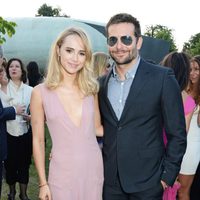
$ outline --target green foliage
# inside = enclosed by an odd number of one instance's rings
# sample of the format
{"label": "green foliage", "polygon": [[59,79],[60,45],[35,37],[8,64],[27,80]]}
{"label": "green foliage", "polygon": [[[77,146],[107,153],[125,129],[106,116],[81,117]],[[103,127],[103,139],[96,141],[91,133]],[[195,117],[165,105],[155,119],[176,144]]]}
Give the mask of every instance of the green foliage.
{"label": "green foliage", "polygon": [[58,17],[62,16],[65,17],[70,17],[65,14],[63,14],[61,15],[61,8],[57,7],[58,8],[52,8],[52,6],[48,6],[46,3],[42,5],[38,10],[38,14],[35,15],[38,16],[44,16],[51,17],[49,16],[54,17]]}
{"label": "green foliage", "polygon": [[12,37],[15,33],[15,27],[18,25],[14,22],[11,22],[7,21],[1,17],[0,18],[0,44],[4,44],[2,43],[6,42],[6,40],[4,36],[5,35],[9,35],[7,36]]}
{"label": "green foliage", "polygon": [[184,51],[191,55],[191,56],[200,55],[200,33],[198,33],[192,36],[191,37],[188,42],[185,42],[183,46],[183,51]]}
{"label": "green foliage", "polygon": [[173,30],[168,28],[168,27],[161,25],[154,25],[156,26],[150,25],[152,26],[147,26],[146,31],[144,34],[145,36],[154,37],[152,38],[162,39],[168,41],[170,44],[170,52],[172,51],[176,51],[177,49],[172,32]]}

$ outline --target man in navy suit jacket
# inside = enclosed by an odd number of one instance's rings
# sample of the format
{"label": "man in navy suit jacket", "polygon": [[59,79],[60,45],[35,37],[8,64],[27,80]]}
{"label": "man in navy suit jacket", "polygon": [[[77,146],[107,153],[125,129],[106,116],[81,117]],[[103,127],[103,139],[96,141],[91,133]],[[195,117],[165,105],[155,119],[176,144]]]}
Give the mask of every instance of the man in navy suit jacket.
{"label": "man in navy suit jacket", "polygon": [[6,159],[7,153],[7,141],[6,122],[8,120],[14,120],[16,115],[15,108],[13,107],[9,107],[3,108],[3,106],[0,98],[0,197],[1,195],[2,177],[2,162]]}
{"label": "man in navy suit jacket", "polygon": [[[108,48],[110,55],[115,62],[110,73],[100,78],[99,103],[104,130],[103,147],[104,173],[104,177],[103,200],[162,200],[162,196],[164,189],[173,184],[179,172],[181,163],[186,147],[186,131],[184,113],[181,92],[172,70],[168,68],[149,63],[140,57],[139,50],[142,45],[142,39],[140,25],[137,19],[130,15],[125,13],[114,15],[108,22],[106,27]],[[168,141],[166,149],[163,141],[163,128],[165,128]]]}

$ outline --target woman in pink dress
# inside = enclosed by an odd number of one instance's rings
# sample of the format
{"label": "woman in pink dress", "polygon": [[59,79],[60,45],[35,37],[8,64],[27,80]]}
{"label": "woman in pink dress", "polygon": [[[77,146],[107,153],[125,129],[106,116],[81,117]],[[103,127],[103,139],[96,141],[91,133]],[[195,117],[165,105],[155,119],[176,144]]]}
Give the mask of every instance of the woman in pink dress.
{"label": "woman in pink dress", "polygon": [[[190,126],[190,122],[195,108],[196,106],[195,101],[186,91],[189,81],[190,64],[190,60],[189,56],[185,53],[172,52],[165,56],[165,57],[161,63],[164,66],[173,68],[175,76],[182,92],[182,96],[184,107],[186,125],[186,129],[188,133],[188,131]],[[177,193],[178,191],[178,194],[179,200],[189,200],[189,191],[187,195],[186,192],[186,188],[182,186],[186,184],[184,183],[188,183],[189,187],[191,186],[190,182],[187,176],[182,174],[179,174],[178,178],[178,182],[176,181],[173,187],[168,187],[165,191],[163,196],[163,200],[176,200]],[[168,140],[167,135],[164,131],[164,142],[166,145],[170,145],[170,137]],[[169,144],[166,143],[169,142]]]}
{"label": "woman in pink dress", "polygon": [[[52,48],[52,52],[49,61],[47,76],[44,83],[39,85],[34,88],[31,100],[32,126],[33,132],[33,153],[36,167],[38,172],[40,185],[39,198],[43,200],[102,200],[103,171],[103,165],[101,152],[96,139],[96,135],[102,136],[103,130],[101,124],[97,98],[96,95],[98,91],[98,83],[93,75],[91,63],[92,54],[87,36],[82,29],[75,28],[70,28],[61,33]],[[45,174],[45,156],[44,133],[44,122],[46,121],[52,141],[52,148],[49,170],[48,183]]]}

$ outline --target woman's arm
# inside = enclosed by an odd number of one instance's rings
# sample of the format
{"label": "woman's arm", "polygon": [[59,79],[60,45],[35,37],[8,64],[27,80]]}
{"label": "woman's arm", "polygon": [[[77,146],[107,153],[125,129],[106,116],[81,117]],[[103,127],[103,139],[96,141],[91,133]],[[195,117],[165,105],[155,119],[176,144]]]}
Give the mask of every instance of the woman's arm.
{"label": "woman's arm", "polygon": [[45,169],[45,145],[44,124],[45,116],[44,118],[44,111],[42,103],[41,92],[40,94],[39,86],[36,86],[32,91],[30,107],[31,115],[31,119],[33,138],[33,155],[35,163],[39,178],[39,186],[40,188],[39,197],[41,200],[46,199],[47,196],[49,200],[51,200],[50,190],[49,189],[46,178]]}
{"label": "woman's arm", "polygon": [[98,97],[96,94],[94,98],[95,104],[95,124],[96,132],[96,136],[102,137],[103,135],[103,127],[101,123],[100,111],[99,110]]}
{"label": "woman's arm", "polygon": [[193,112],[195,111],[193,111],[189,113],[185,116],[186,128],[187,133],[188,133],[190,125],[191,119],[193,115]]}
{"label": "woman's arm", "polygon": [[184,90],[182,93],[184,108],[185,117],[186,129],[187,133],[188,133],[190,125],[191,119],[193,115],[196,105],[195,100],[191,97],[193,96],[188,95]]}

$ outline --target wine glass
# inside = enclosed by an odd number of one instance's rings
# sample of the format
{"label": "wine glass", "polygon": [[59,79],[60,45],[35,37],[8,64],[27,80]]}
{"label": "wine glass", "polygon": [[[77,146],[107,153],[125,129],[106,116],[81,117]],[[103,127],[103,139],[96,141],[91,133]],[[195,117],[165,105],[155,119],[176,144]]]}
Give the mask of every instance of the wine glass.
{"label": "wine glass", "polygon": [[24,108],[24,113],[21,114],[22,120],[21,118],[20,123],[27,123],[26,117],[28,116],[27,111],[26,104],[22,102],[20,105],[21,106]]}

